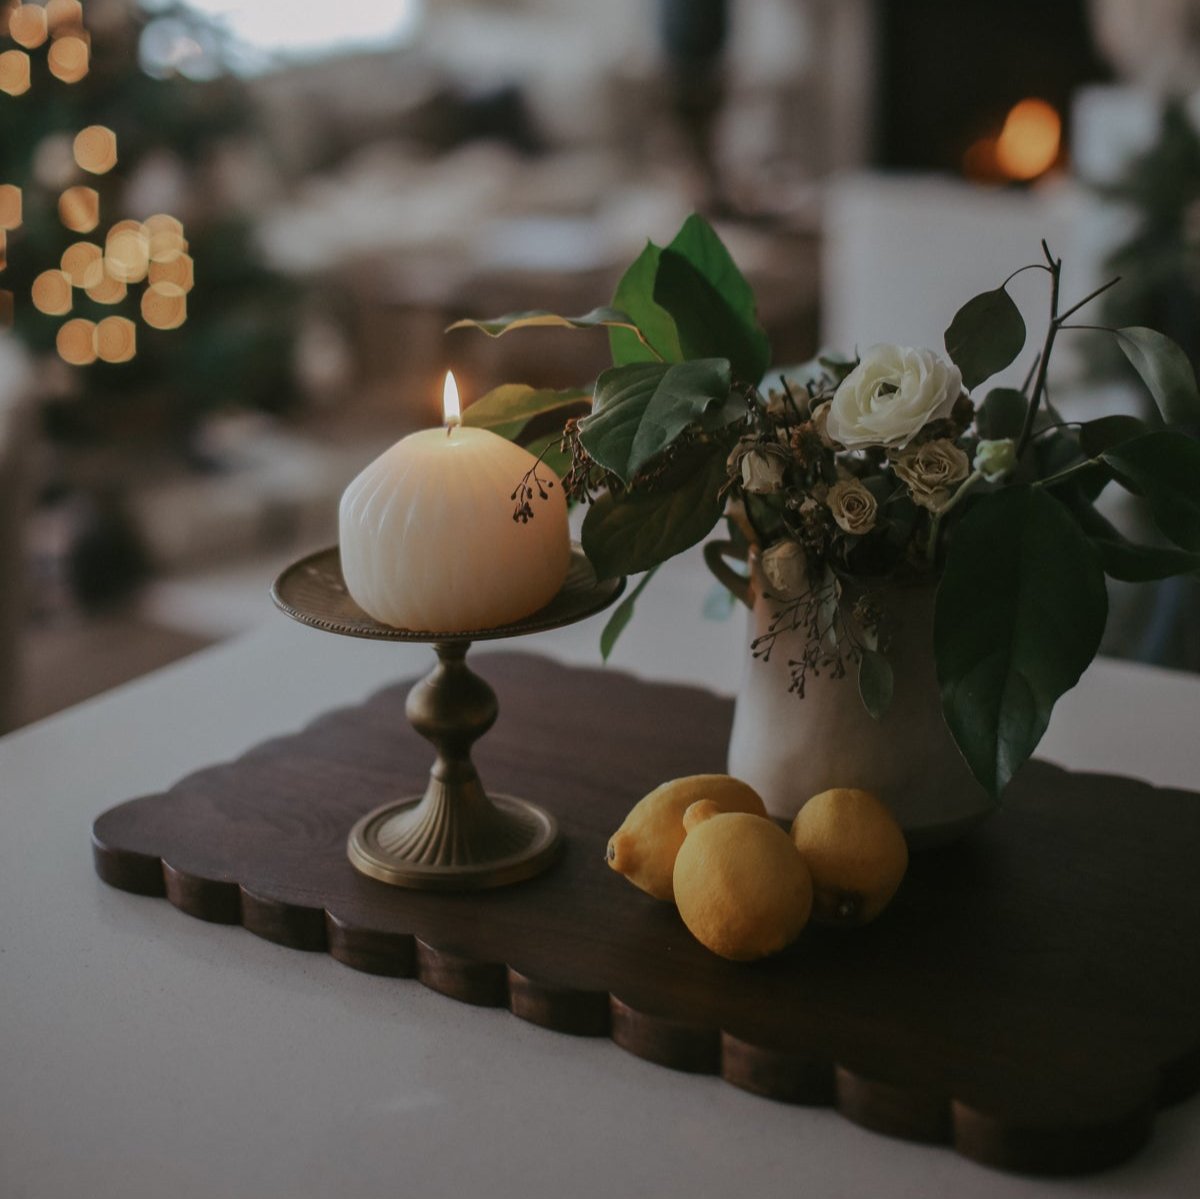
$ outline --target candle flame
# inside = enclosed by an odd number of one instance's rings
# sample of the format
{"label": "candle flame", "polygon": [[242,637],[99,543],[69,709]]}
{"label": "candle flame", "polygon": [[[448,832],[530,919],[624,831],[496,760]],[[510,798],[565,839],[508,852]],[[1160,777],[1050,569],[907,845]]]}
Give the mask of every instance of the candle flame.
{"label": "candle flame", "polygon": [[461,424],[461,406],[458,388],[453,373],[448,371],[445,378],[443,393],[443,402],[444,422],[448,428]]}

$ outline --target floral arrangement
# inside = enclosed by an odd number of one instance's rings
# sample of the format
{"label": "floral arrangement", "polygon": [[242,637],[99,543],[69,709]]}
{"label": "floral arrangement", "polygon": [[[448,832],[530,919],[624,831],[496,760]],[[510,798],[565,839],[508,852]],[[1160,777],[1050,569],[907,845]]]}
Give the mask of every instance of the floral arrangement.
{"label": "floral arrangement", "polygon": [[[609,330],[613,364],[590,389],[559,392],[506,384],[470,406],[464,419],[533,443],[573,500],[588,504],[582,546],[599,575],[646,573],[610,620],[601,641],[606,657],[658,565],[706,538],[724,517],[735,550],[758,555],[775,616],[752,652],[768,658],[783,632],[800,632],[803,650],[789,662],[792,690],[801,697],[812,674],[855,675],[867,710],[882,719],[891,699],[889,591],[923,582],[937,588],[933,644],[945,720],[975,777],[995,797],[1040,741],[1057,698],[1075,684],[1096,653],[1108,617],[1105,577],[1140,582],[1200,571],[1200,441],[1184,430],[1200,425],[1200,396],[1189,360],[1171,340],[1147,328],[1107,329],[1157,402],[1156,420],[1120,415],[1068,423],[1053,409],[1046,377],[1056,340],[1069,330],[1096,329],[1075,317],[1113,282],[1069,305],[1062,299],[1063,265],[1043,242],[1043,257],[962,306],[945,332],[945,353],[877,344],[853,359],[823,358],[802,368],[769,369],[770,349],[748,285],[710,225],[693,215],[666,248],[650,243],[624,274],[611,305],[571,319],[540,311],[459,323],[496,336],[530,325]],[[1051,297],[1045,334],[1021,389],[981,386],[1016,360],[1026,346],[1026,323],[1006,287],[1022,271],[1045,272]],[[1094,501],[1110,483],[1143,497],[1163,538],[1160,546],[1130,543],[1097,511]],[[530,519],[537,490],[553,482],[534,473],[514,493],[517,519]]]}

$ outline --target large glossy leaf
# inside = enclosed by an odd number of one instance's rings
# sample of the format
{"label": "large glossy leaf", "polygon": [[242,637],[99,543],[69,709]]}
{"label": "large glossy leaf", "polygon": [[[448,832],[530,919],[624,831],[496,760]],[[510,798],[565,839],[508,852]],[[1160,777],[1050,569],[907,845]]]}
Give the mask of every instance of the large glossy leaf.
{"label": "large glossy leaf", "polygon": [[1200,396],[1193,367],[1186,354],[1174,341],[1155,330],[1143,327],[1127,327],[1117,331],[1118,344],[1150,391],[1163,417],[1169,424],[1200,424]]}
{"label": "large glossy leaf", "polygon": [[956,529],[937,596],[935,624],[935,651],[945,719],[973,774],[994,797],[999,795],[1017,768],[1030,756],[1045,731],[1056,700],[1075,684],[1096,653],[1107,617],[1107,596],[1098,554],[1069,513],[1042,488],[1018,484],[979,498]]}
{"label": "large glossy leaf", "polygon": [[730,394],[730,365],[723,359],[707,359],[675,364],[639,363],[616,367],[602,373],[596,385],[594,410],[579,426],[581,443],[594,460],[627,483],[686,428],[703,420],[711,410],[721,411]]}
{"label": "large glossy leaf", "polygon": [[1066,505],[1099,554],[1105,574],[1114,579],[1129,582],[1155,581],[1200,571],[1200,554],[1171,547],[1141,545],[1129,540],[1088,502],[1084,494],[1055,489],[1056,498]]}
{"label": "large glossy leaf", "polygon": [[1079,428],[1079,442],[1086,455],[1091,458],[1098,457],[1107,450],[1151,431],[1150,427],[1136,418],[1128,415],[1116,414],[1082,423]]}
{"label": "large glossy leaf", "polygon": [[1024,347],[1026,336],[1026,326],[1020,312],[1004,287],[975,296],[959,309],[945,334],[946,351],[962,373],[964,386],[973,388],[1011,364]]}
{"label": "large glossy leaf", "polygon": [[511,439],[516,437],[533,418],[562,409],[571,409],[591,399],[590,393],[579,389],[556,390],[550,389],[537,389],[524,384],[504,384],[487,393],[464,409],[462,420],[464,425],[485,428]]}
{"label": "large glossy leaf", "polygon": [[1028,402],[1023,392],[1013,388],[995,388],[989,391],[976,416],[976,426],[981,437],[990,440],[998,440],[1006,438],[1017,439],[1022,431],[1028,408]]}
{"label": "large glossy leaf", "polygon": [[724,451],[712,453],[685,475],[679,487],[655,491],[603,496],[589,507],[582,531],[582,547],[600,577],[633,574],[653,568],[702,540],[718,522],[725,504],[721,491],[727,479]]}
{"label": "large glossy leaf", "polygon": [[[769,342],[758,321],[755,294],[714,229],[698,214],[691,215],[665,250],[661,252],[655,283],[655,298],[673,317],[684,357],[723,356],[731,360],[736,378],[748,382],[757,382],[770,361]],[[698,295],[688,295],[688,286],[700,279]],[[673,256],[664,271],[663,256]],[[728,342],[728,348],[714,348]]]}
{"label": "large glossy leaf", "polygon": [[679,362],[683,357],[673,319],[654,299],[654,287],[662,248],[649,241],[643,250],[627,270],[619,283],[613,298],[613,307],[627,314],[640,331],[640,335],[622,327],[610,327],[610,347],[614,366],[646,361]]}
{"label": "large glossy leaf", "polygon": [[630,622],[634,613],[636,602],[657,571],[656,567],[646,572],[633,590],[624,597],[607,622],[601,634],[600,647],[602,660],[607,662],[621,634]]}
{"label": "large glossy leaf", "polygon": [[724,357],[730,361],[735,378],[744,382],[758,382],[770,361],[770,347],[765,333],[758,324],[751,297],[748,311],[744,302],[739,302],[737,287],[728,293],[706,276],[702,269],[670,246],[662,252],[655,284],[654,299],[673,316],[684,358]]}
{"label": "large glossy leaf", "polygon": [[1108,465],[1118,482],[1148,500],[1155,525],[1175,544],[1189,551],[1200,551],[1200,441],[1177,432],[1158,430],[1115,446],[1103,453],[1102,460]]}

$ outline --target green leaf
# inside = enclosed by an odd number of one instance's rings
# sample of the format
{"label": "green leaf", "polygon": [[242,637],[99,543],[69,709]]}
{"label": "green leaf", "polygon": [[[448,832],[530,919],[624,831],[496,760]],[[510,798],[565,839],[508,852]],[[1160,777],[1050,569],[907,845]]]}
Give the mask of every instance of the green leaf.
{"label": "green leaf", "polygon": [[1013,388],[995,388],[989,391],[976,416],[976,427],[981,437],[988,440],[998,440],[1006,438],[1017,439],[1022,431],[1028,408],[1028,402],[1023,392]]}
{"label": "green leaf", "polygon": [[1128,540],[1078,492],[1074,495],[1067,493],[1055,495],[1068,508],[1099,553],[1105,574],[1114,579],[1133,583],[1154,581],[1200,571],[1200,554],[1168,547],[1141,545]]}
{"label": "green leaf", "polygon": [[959,309],[945,334],[946,351],[962,373],[964,386],[971,389],[1011,364],[1025,346],[1026,328],[1020,312],[1004,287],[975,296]]}
{"label": "green leaf", "polygon": [[637,600],[658,569],[654,567],[645,573],[634,589],[623,599],[607,622],[601,634],[600,645],[602,660],[607,662],[620,636],[632,618]]}
{"label": "green leaf", "polygon": [[1090,458],[1098,457],[1108,449],[1151,432],[1150,426],[1132,416],[1117,414],[1082,423],[1079,428],[1079,442],[1086,456]]}
{"label": "green leaf", "polygon": [[1177,432],[1158,430],[1116,446],[1104,452],[1102,458],[1122,485],[1147,499],[1153,519],[1159,530],[1178,546],[1191,551],[1200,551],[1200,441]]}
{"label": "green leaf", "polygon": [[1165,421],[1172,424],[1200,424],[1200,396],[1193,367],[1186,354],[1174,341],[1157,331],[1143,327],[1127,327],[1116,331],[1119,346],[1136,370],[1151,393]]}
{"label": "green leaf", "polygon": [[1029,485],[1013,485],[978,498],[955,531],[937,597],[934,640],[943,711],[948,725],[975,778],[996,798],[1019,766],[1030,756],[1045,731],[1056,700],[1075,684],[1096,653],[1107,617],[1107,595],[1098,555],[1069,512],[1043,489]]}
{"label": "green leaf", "polygon": [[561,409],[571,408],[591,399],[590,393],[579,389],[556,390],[550,389],[536,389],[524,384],[502,384],[469,405],[463,412],[463,425],[484,428],[513,440],[533,418]]}
{"label": "green leaf", "polygon": [[728,478],[723,449],[690,469],[677,487],[645,492],[605,495],[590,506],[582,530],[582,546],[599,577],[614,577],[651,569],[702,540],[718,522],[725,503],[721,492]]}
{"label": "green leaf", "polygon": [[1111,578],[1129,582],[1157,581],[1182,575],[1200,572],[1200,554],[1168,547],[1154,547],[1137,544],[1122,538],[1095,538],[1091,540],[1100,555],[1105,573]]}
{"label": "green leaf", "polygon": [[673,318],[654,301],[654,287],[659,265],[660,247],[650,241],[621,278],[613,298],[613,307],[627,314],[641,332],[641,336],[622,327],[610,327],[610,347],[614,366],[646,361],[680,362],[683,358]]}
{"label": "green leaf", "polygon": [[494,338],[498,338],[509,332],[519,329],[535,327],[555,327],[577,329],[592,329],[602,327],[632,330],[636,336],[639,328],[626,312],[610,307],[598,307],[585,314],[575,317],[567,317],[543,310],[530,310],[506,314],[498,317],[481,320],[461,319],[448,326],[446,332],[462,328],[475,328]]}
{"label": "green leaf", "polygon": [[758,321],[755,294],[710,223],[693,213],[660,256],[654,282],[654,301],[673,317],[684,358],[727,358],[732,362],[734,377],[752,384],[761,378],[770,361],[770,344]]}
{"label": "green leaf", "polygon": [[712,359],[673,364],[641,363],[612,368],[602,373],[597,383],[593,413],[579,423],[580,441],[595,461],[627,483],[651,460],[691,425],[701,421],[714,409],[719,416],[730,393],[730,366],[726,360]]}
{"label": "green leaf", "polygon": [[881,720],[889,708],[892,700],[894,682],[892,668],[885,656],[873,649],[863,649],[858,678],[860,696],[869,714],[876,720]]}
{"label": "green leaf", "polygon": [[674,318],[684,356],[688,359],[719,357],[729,359],[735,377],[741,381],[759,381],[770,360],[770,347],[765,333],[758,324],[752,304],[748,313],[703,274],[701,269],[675,250],[668,248],[662,252],[653,296]]}

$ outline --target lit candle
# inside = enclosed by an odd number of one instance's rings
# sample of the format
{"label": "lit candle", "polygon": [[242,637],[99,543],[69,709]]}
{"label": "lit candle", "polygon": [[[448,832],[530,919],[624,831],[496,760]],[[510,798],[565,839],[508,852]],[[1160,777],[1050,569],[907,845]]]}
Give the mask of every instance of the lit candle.
{"label": "lit candle", "polygon": [[[452,375],[447,374],[444,392],[445,428],[423,430],[402,439],[363,470],[344,492],[340,507],[340,545],[342,569],[349,593],[362,609],[380,623],[413,630],[450,633],[489,628],[519,620],[546,605],[560,589],[568,571],[570,548],[565,497],[556,476],[524,449],[487,430],[461,426],[459,394]],[[513,493],[523,486],[532,486],[531,518],[519,521],[513,516],[521,501]]]}

